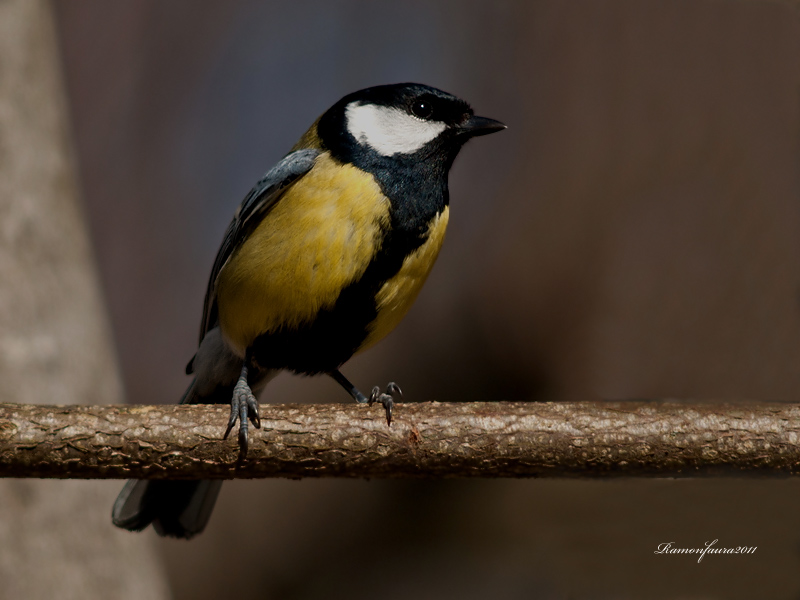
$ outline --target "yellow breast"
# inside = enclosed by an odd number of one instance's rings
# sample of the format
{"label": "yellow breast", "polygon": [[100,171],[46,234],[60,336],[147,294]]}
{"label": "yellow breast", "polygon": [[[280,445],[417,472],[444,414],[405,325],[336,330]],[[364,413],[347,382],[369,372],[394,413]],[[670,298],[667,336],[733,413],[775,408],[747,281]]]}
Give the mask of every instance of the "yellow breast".
{"label": "yellow breast", "polygon": [[390,205],[372,176],[349,165],[340,165],[323,152],[317,159],[313,168],[288,190],[245,242],[231,257],[219,273],[217,298],[222,332],[240,354],[261,334],[311,321],[320,309],[333,307],[342,289],[362,275],[380,244],[381,230],[388,226]]}
{"label": "yellow breast", "polygon": [[360,352],[375,344],[395,328],[411,307],[431,270],[443,243],[449,218],[449,207],[445,207],[430,223],[427,241],[405,259],[399,272],[381,287],[376,297],[378,313],[377,318],[371,323],[367,337],[358,350]]}

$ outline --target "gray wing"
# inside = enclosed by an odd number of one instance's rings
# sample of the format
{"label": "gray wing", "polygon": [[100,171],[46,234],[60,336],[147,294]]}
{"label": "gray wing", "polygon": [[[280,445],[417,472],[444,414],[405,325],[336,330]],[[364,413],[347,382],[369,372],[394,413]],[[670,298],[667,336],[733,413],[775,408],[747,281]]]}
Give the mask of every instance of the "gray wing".
{"label": "gray wing", "polygon": [[311,169],[320,151],[315,149],[301,149],[287,155],[270,170],[250,191],[237,210],[232,221],[228,227],[213,266],[206,293],[200,335],[201,342],[208,331],[217,325],[216,281],[221,270],[231,255],[258,225],[283,195],[284,191],[292,184]]}

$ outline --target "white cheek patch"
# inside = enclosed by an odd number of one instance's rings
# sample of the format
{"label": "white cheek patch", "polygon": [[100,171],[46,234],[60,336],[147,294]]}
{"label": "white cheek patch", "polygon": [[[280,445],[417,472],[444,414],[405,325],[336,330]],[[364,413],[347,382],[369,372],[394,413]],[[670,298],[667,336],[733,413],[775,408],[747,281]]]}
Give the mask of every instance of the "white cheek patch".
{"label": "white cheek patch", "polygon": [[426,121],[417,118],[397,108],[354,102],[347,106],[345,111],[348,132],[360,143],[369,146],[383,156],[391,156],[395,154],[412,154],[434,139],[447,128],[445,123],[437,121]]}

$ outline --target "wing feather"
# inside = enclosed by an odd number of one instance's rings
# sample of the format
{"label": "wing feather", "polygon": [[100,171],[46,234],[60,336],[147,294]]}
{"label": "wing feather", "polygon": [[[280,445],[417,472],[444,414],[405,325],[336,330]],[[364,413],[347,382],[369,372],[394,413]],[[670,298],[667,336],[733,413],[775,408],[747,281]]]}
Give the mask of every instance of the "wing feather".
{"label": "wing feather", "polygon": [[221,246],[216,257],[209,280],[204,305],[200,334],[201,343],[206,333],[217,325],[216,283],[220,272],[230,257],[282,197],[286,189],[311,169],[320,151],[307,148],[291,152],[275,165],[253,188],[244,199],[227,229]]}

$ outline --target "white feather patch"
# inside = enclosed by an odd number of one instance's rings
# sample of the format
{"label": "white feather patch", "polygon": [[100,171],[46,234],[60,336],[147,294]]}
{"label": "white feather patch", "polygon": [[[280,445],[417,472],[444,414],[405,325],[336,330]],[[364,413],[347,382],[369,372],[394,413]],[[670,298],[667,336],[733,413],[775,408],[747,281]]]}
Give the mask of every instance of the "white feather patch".
{"label": "white feather patch", "polygon": [[391,156],[395,154],[412,154],[437,137],[446,127],[445,123],[438,121],[427,121],[417,118],[398,108],[353,102],[348,105],[345,111],[348,131],[359,143],[369,146],[383,156]]}

